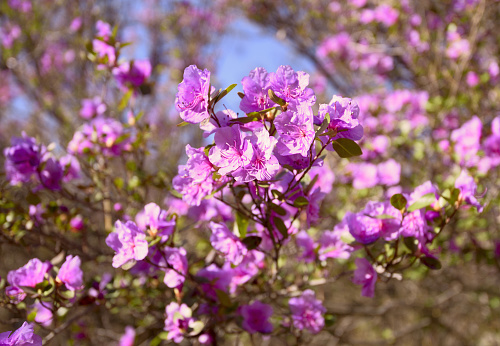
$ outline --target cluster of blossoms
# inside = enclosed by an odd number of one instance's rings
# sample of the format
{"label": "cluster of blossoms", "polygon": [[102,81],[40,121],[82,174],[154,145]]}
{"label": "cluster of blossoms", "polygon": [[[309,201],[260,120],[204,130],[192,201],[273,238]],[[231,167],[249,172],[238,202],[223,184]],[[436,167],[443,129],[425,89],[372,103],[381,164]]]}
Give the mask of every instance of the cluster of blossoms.
{"label": "cluster of blossoms", "polygon": [[0,333],[0,345],[5,346],[42,346],[42,338],[34,333],[34,327],[25,321],[22,326],[18,329],[12,332],[10,331]]}
{"label": "cluster of blossoms", "polygon": [[[349,99],[334,96],[329,104],[321,105],[318,114],[314,115],[312,108],[316,100],[314,93],[308,86],[309,76],[303,72],[295,72],[290,66],[280,66],[276,72],[268,73],[264,68],[257,68],[242,80],[243,90],[240,107],[248,116],[239,118],[231,109],[215,113],[213,106],[233,88],[217,92],[210,85],[210,72],[199,70],[195,65],[187,67],[176,98],[176,107],[182,119],[189,123],[199,123],[206,136],[213,134],[214,143],[204,148],[186,147],[187,164],[179,166],[179,174],[173,179],[173,184],[186,206],[171,207],[171,211],[181,215],[195,209],[200,219],[205,214],[198,211],[217,208],[223,217],[211,212],[204,218],[209,222],[211,214],[220,218],[207,224],[211,232],[210,243],[224,261],[223,265],[209,264],[193,274],[189,272],[186,249],[174,245],[175,220],[154,204],[149,204],[136,217],[135,221],[116,222],[115,229],[105,241],[115,252],[113,266],[128,269],[135,274],[152,275],[158,270],[164,271],[164,283],[169,287],[182,291],[186,281],[198,284],[197,292],[204,302],[197,311],[199,315],[211,315],[233,304],[227,302],[239,292],[241,287],[270,265],[266,262],[266,254],[274,252],[279,256],[279,248],[299,231],[298,217],[304,214],[309,225],[318,219],[320,202],[330,190],[334,177],[319,155],[325,150],[336,151],[343,157],[360,155],[361,151],[354,141],[362,139],[363,129],[358,121],[359,109],[356,103]],[[324,325],[323,315],[325,311],[320,302],[314,298],[314,292],[309,290],[289,301],[294,328],[318,333]],[[274,328],[269,320],[273,313],[271,305],[257,300],[236,310],[226,310],[226,320],[235,319],[249,333],[271,333]],[[187,305],[172,302],[166,309],[165,329],[168,333],[168,339],[177,342],[197,334],[204,326],[202,322],[192,317],[192,311]],[[325,232],[320,258],[347,258],[353,249],[344,243],[343,254],[335,248],[343,246],[337,234]],[[234,219],[224,211],[223,207],[236,209],[240,217],[236,233],[226,224]],[[201,343],[211,337],[205,333],[198,336]],[[321,144],[320,150],[315,147],[315,137]],[[223,197],[231,195],[237,199],[229,201]],[[250,222],[256,227],[250,232]],[[306,174],[311,183],[306,184]],[[221,307],[221,299],[227,301]]]}
{"label": "cluster of blossoms", "polygon": [[491,130],[488,136],[483,136],[483,125],[481,120],[476,115],[472,119],[464,123],[461,127],[451,131],[450,140],[444,138],[439,144],[440,148],[446,153],[454,157],[460,166],[467,168],[477,168],[478,172],[485,174],[500,165],[500,117],[495,117],[491,123]]}
{"label": "cluster of blossoms", "polygon": [[7,177],[12,185],[34,181],[39,183],[39,188],[46,188],[52,190],[60,190],[62,182],[69,181],[73,179],[78,178],[80,169],[78,161],[72,155],[67,155],[57,159],[49,152],[45,146],[38,144],[34,138],[30,137],[23,133],[22,137],[13,137],[11,141],[11,147],[4,148],[5,162],[5,169]]}
{"label": "cluster of blossoms", "polygon": [[124,90],[131,88],[137,88],[144,84],[147,79],[151,74],[152,70],[151,64],[149,60],[138,60],[119,62],[120,49],[124,45],[116,41],[115,33],[113,31],[110,24],[99,20],[96,24],[96,36],[92,41],[92,52],[95,56],[95,59],[98,63],[98,70],[110,69],[119,87]]}
{"label": "cluster of blossoms", "polygon": [[49,273],[53,266],[48,262],[43,262],[36,258],[32,259],[24,266],[16,270],[10,271],[7,276],[8,285],[5,290],[6,295],[14,302],[18,303],[22,301],[26,298],[26,291],[22,288],[34,288],[47,285],[60,286],[64,284],[67,290],[72,291],[77,291],[83,288],[83,273],[80,268],[81,262],[80,257],[69,255],[58,270],[56,276],[53,276]]}
{"label": "cluster of blossoms", "polygon": [[[148,204],[132,218],[127,215],[116,221],[114,229],[106,238],[106,245],[114,251],[112,266],[126,270],[144,280],[162,275],[165,286],[172,290],[176,300],[165,306],[165,338],[179,344],[186,338],[197,338],[201,344],[213,342],[214,327],[221,323],[234,323],[248,333],[272,334],[279,326],[299,335],[303,330],[315,334],[324,328],[326,310],[314,291],[305,286],[279,294],[276,303],[268,294],[245,300],[250,291],[246,289],[263,278],[272,282],[284,280],[279,274],[283,247],[292,242],[300,250],[300,261],[322,268],[329,259],[344,261],[353,257],[356,267],[351,281],[362,286],[362,296],[373,297],[377,280],[393,262],[403,261],[396,244],[392,260],[387,265],[387,254],[370,253],[370,247],[377,242],[384,242],[392,246],[402,240],[410,250],[409,255],[431,268],[439,263],[432,246],[434,240],[459,207],[469,204],[481,212],[482,206],[476,198],[477,185],[464,169],[453,187],[442,193],[429,181],[409,193],[394,194],[387,202],[370,202],[358,213],[347,213],[342,221],[332,229],[310,236],[309,231],[319,220],[321,202],[331,191],[335,177],[321,154],[334,151],[342,158],[358,156],[379,161],[357,169],[374,178],[354,178],[354,188],[399,184],[401,167],[394,159],[381,161],[385,150],[366,144],[370,148],[364,155],[356,141],[361,141],[366,129],[369,134],[384,123],[379,117],[361,116],[358,102],[334,95],[329,103],[319,105],[317,114],[312,110],[317,98],[309,85],[309,75],[285,65],[270,73],[262,68],[256,68],[243,78],[240,108],[246,115],[240,118],[233,110],[215,111],[215,106],[234,86],[218,91],[210,87],[210,72],[192,65],[186,69],[176,97],[175,105],[185,123],[199,124],[206,137],[213,136],[213,143],[201,148],[186,147],[187,163],[180,166],[172,184],[180,200],[169,200],[168,212],[153,202]],[[14,303],[22,302],[32,291],[64,290],[74,292],[84,288],[80,257],[69,255],[57,271],[50,263],[34,258],[23,267],[8,273],[6,295]],[[132,147],[132,138],[120,122],[104,116],[107,105],[98,97],[82,102],[81,116],[91,121],[74,135],[67,149],[72,154],[100,154],[105,157],[118,156]],[[52,186],[42,180],[44,170],[50,166],[46,148],[25,135],[5,150],[7,175],[13,183],[30,181],[36,173],[44,186]],[[177,218],[193,212],[200,228],[209,230],[207,234],[214,258],[193,263],[188,261],[196,255],[180,245],[176,236]],[[405,110],[418,120],[425,94],[395,91],[381,101],[389,112]],[[38,299],[31,308],[36,314],[35,322],[49,326],[60,303]],[[104,277],[86,292],[88,298],[100,305],[111,277]],[[128,64],[127,77],[117,77],[122,86],[139,87],[144,81]],[[490,152],[497,151],[499,121],[495,118],[493,134],[487,140]],[[112,41],[110,27],[99,23],[99,37]],[[58,179],[76,176],[78,171],[70,163]],[[133,328],[127,328],[122,344],[132,343],[136,335]],[[33,205],[31,212],[34,220],[43,210]],[[196,304],[187,305],[191,296],[200,298]],[[363,259],[364,250],[371,260]],[[81,227],[75,219],[74,227]]]}
{"label": "cluster of blossoms", "polygon": [[123,152],[130,151],[133,138],[131,133],[127,132],[121,122],[112,118],[102,116],[98,116],[82,126],[80,130],[76,131],[72,139],[68,144],[68,151],[74,155],[90,154],[101,153],[106,156],[118,156]]}

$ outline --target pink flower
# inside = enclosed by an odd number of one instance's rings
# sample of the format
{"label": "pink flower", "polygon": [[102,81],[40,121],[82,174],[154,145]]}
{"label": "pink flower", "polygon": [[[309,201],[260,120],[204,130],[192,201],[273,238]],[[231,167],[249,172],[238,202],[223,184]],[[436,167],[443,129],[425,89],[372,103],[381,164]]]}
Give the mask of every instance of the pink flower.
{"label": "pink flower", "polygon": [[113,267],[117,268],[132,260],[142,260],[148,255],[148,244],[144,233],[140,231],[134,222],[130,221],[123,223],[118,220],[115,224],[115,231],[109,234],[105,243],[115,251],[115,255],[113,258]]}
{"label": "pink flower", "polygon": [[377,274],[375,270],[372,266],[370,262],[364,258],[358,258],[354,261],[357,267],[354,273],[354,278],[353,276],[352,282],[359,285],[362,285],[362,296],[368,297],[372,298],[374,296],[375,284],[377,280]]}
{"label": "pink flower", "polygon": [[241,242],[239,238],[230,231],[225,224],[222,224],[211,222],[210,227],[212,234],[210,238],[210,242],[215,249],[223,254],[227,261],[231,262],[234,265],[239,265],[243,260],[248,251],[245,245]]}
{"label": "pink flower", "polygon": [[304,291],[300,297],[292,298],[289,301],[289,306],[292,313],[293,324],[295,328],[301,330],[306,329],[313,333],[319,333],[324,326],[324,319],[323,315],[326,311],[320,300],[315,299],[315,292],[309,289]]}
{"label": "pink flower", "polygon": [[58,274],[57,279],[64,283],[67,289],[73,291],[78,290],[83,288],[83,273],[80,268],[81,262],[80,257],[70,255],[66,257],[66,260],[61,267]]}
{"label": "pink flower", "polygon": [[271,333],[273,329],[273,325],[267,320],[273,315],[273,310],[271,306],[260,302],[261,301],[256,301],[249,305],[243,305],[240,309],[240,313],[243,318],[242,327],[251,334],[258,332],[261,333]]}

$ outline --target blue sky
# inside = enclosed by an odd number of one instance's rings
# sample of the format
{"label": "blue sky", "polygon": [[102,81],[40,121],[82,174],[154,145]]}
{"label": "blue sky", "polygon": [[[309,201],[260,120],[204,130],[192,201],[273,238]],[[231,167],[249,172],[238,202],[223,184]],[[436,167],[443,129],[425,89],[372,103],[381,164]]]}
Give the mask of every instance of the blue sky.
{"label": "blue sky", "polygon": [[240,100],[236,92],[242,90],[240,82],[243,77],[248,75],[251,70],[257,67],[263,67],[270,72],[276,71],[280,65],[290,65],[296,71],[301,70],[311,74],[314,69],[312,64],[307,60],[297,55],[291,46],[278,39],[272,34],[245,19],[238,19],[232,22],[231,26],[226,35],[223,36],[220,42],[220,55],[218,60],[217,73],[217,79],[221,83],[220,87],[224,88],[237,82],[238,86],[229,95],[224,98],[224,104],[229,108],[237,110]]}

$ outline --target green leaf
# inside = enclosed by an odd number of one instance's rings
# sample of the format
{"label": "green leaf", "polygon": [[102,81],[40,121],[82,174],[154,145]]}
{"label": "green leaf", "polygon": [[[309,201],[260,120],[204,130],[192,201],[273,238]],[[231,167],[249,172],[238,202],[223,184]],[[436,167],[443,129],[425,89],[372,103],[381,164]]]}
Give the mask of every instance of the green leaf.
{"label": "green leaf", "polygon": [[211,101],[211,104],[214,105],[218,102],[224,97],[233,89],[238,85],[236,84],[232,84],[224,90],[220,91]]}
{"label": "green leaf", "polygon": [[315,135],[318,136],[324,132],[327,128],[330,123],[330,117],[328,113],[325,116],[325,118],[322,123],[318,130],[316,131]]}
{"label": "green leaf", "polygon": [[115,143],[118,144],[122,142],[126,139],[130,137],[130,134],[128,133],[124,133],[115,140]]}
{"label": "green leaf", "polygon": [[27,317],[27,321],[29,322],[33,322],[35,319],[37,314],[37,310],[33,310]]}
{"label": "green leaf", "polygon": [[333,326],[336,321],[337,320],[335,316],[327,313],[324,317],[325,322],[325,326],[328,327]]}
{"label": "green leaf", "polygon": [[228,93],[232,91],[237,85],[238,84],[232,84],[226,88],[225,91]]}
{"label": "green leaf", "polygon": [[309,202],[306,197],[303,196],[299,196],[294,200],[293,205],[298,208],[303,207],[309,205]]}
{"label": "green leaf", "polygon": [[319,178],[319,174],[316,174],[314,177],[307,186],[304,190],[304,194],[307,195],[308,195],[310,191],[315,184]]}
{"label": "green leaf", "polygon": [[118,107],[118,111],[122,111],[126,108],[133,93],[133,89],[129,89],[123,96],[119,103]]}
{"label": "green leaf", "polygon": [[183,127],[189,125],[190,123],[184,121],[176,125],[178,127]]}
{"label": "green leaf", "polygon": [[116,187],[120,190],[123,188],[124,184],[124,179],[120,177],[118,177],[114,179],[114,183]]}
{"label": "green leaf", "polygon": [[396,194],[391,197],[390,202],[393,207],[401,211],[405,209],[407,204],[407,199],[401,194]]}
{"label": "green leaf", "polygon": [[348,158],[362,155],[362,153],[361,149],[357,143],[352,140],[345,138],[340,138],[332,142],[332,143],[333,148],[341,158]]}
{"label": "green leaf", "polygon": [[437,259],[432,257],[424,256],[420,258],[420,262],[432,270],[438,270],[442,268],[441,262]]}
{"label": "green leaf", "polygon": [[275,217],[274,219],[273,217],[273,221],[276,227],[283,236],[284,238],[288,238],[288,230],[282,219],[280,218]]}
{"label": "green leaf", "polygon": [[244,238],[246,236],[248,227],[249,221],[246,217],[239,212],[237,212],[236,215],[236,221],[240,238]]}
{"label": "green leaf", "polygon": [[418,200],[408,207],[408,212],[412,212],[419,209],[425,208],[429,206],[436,201],[436,197],[434,193],[429,193],[419,198]]}
{"label": "green leaf", "polygon": [[230,120],[230,123],[241,123],[243,124],[252,122],[260,120],[259,118],[252,116],[248,116],[246,117],[242,117]]}
{"label": "green leaf", "polygon": [[280,98],[275,94],[273,90],[269,89],[268,90],[268,94],[271,100],[279,105],[283,107],[287,104],[286,101]]}
{"label": "green leaf", "polygon": [[272,194],[276,199],[283,200],[284,196],[281,192],[275,189],[272,189],[271,192]]}
{"label": "green leaf", "polygon": [[189,327],[191,330],[189,333],[190,336],[194,336],[200,334],[204,327],[204,323],[201,321],[195,321],[189,323]]}
{"label": "green leaf", "polygon": [[260,244],[262,240],[262,238],[257,236],[251,236],[244,238],[242,241],[248,250],[252,250],[258,247]]}
{"label": "green leaf", "polygon": [[136,261],[135,260],[131,260],[121,266],[122,269],[124,270],[128,270],[132,268],[136,263]]}
{"label": "green leaf", "polygon": [[418,249],[418,243],[416,238],[414,237],[405,237],[404,236],[403,241],[405,245],[411,252],[411,253],[415,253]]}
{"label": "green leaf", "polygon": [[379,219],[383,220],[388,219],[397,219],[393,216],[388,214],[383,214],[379,215],[373,216],[368,215],[366,215],[375,219]]}
{"label": "green leaf", "polygon": [[287,214],[286,210],[280,206],[273,203],[271,203],[269,207],[279,215],[284,216]]}
{"label": "green leaf", "polygon": [[456,188],[451,188],[453,189],[447,189],[442,193],[441,197],[443,197],[450,205],[454,205],[458,199],[460,194],[460,190]]}
{"label": "green leaf", "polygon": [[232,305],[231,300],[228,294],[224,291],[219,289],[215,289],[216,294],[219,302],[225,307],[231,307]]}
{"label": "green leaf", "polygon": [[175,197],[182,199],[183,195],[181,194],[177,191],[173,189],[169,190],[170,193],[171,194]]}

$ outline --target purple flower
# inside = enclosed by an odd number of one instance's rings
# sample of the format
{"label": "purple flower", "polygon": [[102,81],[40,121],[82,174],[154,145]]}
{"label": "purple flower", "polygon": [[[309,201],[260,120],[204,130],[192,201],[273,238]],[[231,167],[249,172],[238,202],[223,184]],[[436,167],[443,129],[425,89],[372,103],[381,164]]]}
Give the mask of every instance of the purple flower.
{"label": "purple flower", "polygon": [[93,39],[92,42],[92,49],[96,54],[102,64],[98,64],[98,70],[102,70],[106,68],[107,65],[111,67],[115,65],[116,61],[116,51],[115,47],[105,42],[100,39]]}
{"label": "purple flower", "polygon": [[172,183],[175,190],[182,194],[183,201],[192,206],[199,206],[204,198],[212,192],[215,182],[212,176],[213,171],[213,166],[204,152],[204,148],[195,149],[188,145],[186,147],[186,151],[188,158],[186,165],[180,165],[178,168],[178,175],[174,178]]}
{"label": "purple flower", "polygon": [[237,113],[229,109],[225,109],[227,110],[218,111],[215,115],[218,121],[218,124],[211,116],[208,122],[204,122],[200,125],[200,129],[205,131],[203,135],[205,138],[214,133],[220,127],[227,127],[231,125],[230,121],[237,118]]}
{"label": "purple flower", "polygon": [[397,10],[386,4],[382,4],[375,9],[375,14],[374,12],[375,19],[379,22],[383,24],[387,27],[389,27],[393,25],[397,22],[399,14]]}
{"label": "purple flower", "polygon": [[30,12],[32,8],[32,4],[30,0],[9,0],[8,3],[11,8],[19,11],[25,13]]}
{"label": "purple flower", "polygon": [[26,293],[21,288],[14,286],[7,286],[5,289],[5,295],[10,299],[11,303],[16,304],[20,303],[22,301],[26,298]]}
{"label": "purple flower", "polygon": [[420,240],[425,240],[427,234],[430,229],[426,222],[424,210],[420,209],[406,214],[402,222],[401,230],[401,234],[405,237],[414,237]]}
{"label": "purple flower", "polygon": [[275,73],[270,73],[270,78],[271,88],[277,96],[289,103],[297,105],[300,104],[307,106],[312,106],[316,102],[316,98],[312,89],[306,87],[309,83],[309,75],[302,71],[295,72],[291,67],[282,65],[278,69]]}
{"label": "purple flower", "polygon": [[364,258],[356,258],[355,263],[357,268],[354,272],[354,276],[352,282],[359,285],[362,285],[362,296],[373,298],[374,294],[375,286],[377,279],[377,274],[375,270],[372,266],[370,262]]}
{"label": "purple flower", "polygon": [[296,108],[292,108],[287,111],[280,114],[276,117],[274,124],[279,135],[278,143],[276,147],[277,151],[280,155],[286,156],[295,154],[299,154],[305,157],[307,157],[310,148],[314,140],[315,135],[312,118],[313,116],[311,108],[300,106]]}
{"label": "purple flower", "polygon": [[316,258],[316,254],[315,251],[316,245],[313,240],[306,231],[302,230],[302,231],[298,233],[295,237],[296,243],[298,247],[302,249],[302,255],[298,258],[307,263],[313,262]]}
{"label": "purple flower", "polygon": [[62,167],[64,171],[64,175],[63,180],[64,182],[68,182],[72,180],[77,179],[80,177],[81,170],[79,162],[75,156],[71,155],[67,154],[69,155],[62,156],[59,160],[59,162]]}
{"label": "purple flower", "polygon": [[188,263],[186,255],[187,255],[186,251],[183,247],[177,248],[166,247],[162,249],[164,257],[166,261],[166,265],[163,260],[163,257],[159,264],[161,265],[170,267],[165,269],[164,268],[165,274],[164,279],[164,283],[170,288],[181,288],[185,280],[185,277],[188,271]]}
{"label": "purple flower", "polygon": [[379,183],[389,186],[398,184],[400,180],[401,165],[393,159],[390,159],[377,165],[377,175]]}
{"label": "purple flower", "polygon": [[47,273],[51,266],[49,262],[43,262],[36,258],[35,258],[28,261],[26,265],[16,270],[8,272],[7,279],[10,285],[20,287],[18,286],[34,287],[38,284],[44,281],[44,277],[46,273]]}
{"label": "purple flower", "polygon": [[485,153],[490,162],[492,166],[496,166],[500,165],[500,117],[496,117],[492,122],[492,134],[488,137],[486,139],[483,144]]}
{"label": "purple flower", "polygon": [[233,273],[233,269],[219,268],[214,263],[198,271],[197,276],[206,279],[210,283],[205,283],[201,284],[201,287],[206,296],[214,300],[217,300],[217,295],[215,290],[218,289],[227,292],[232,279]]}
{"label": "purple flower", "polygon": [[313,189],[318,188],[325,194],[329,194],[332,190],[332,186],[335,180],[335,176],[333,172],[328,165],[324,164],[326,165],[320,166],[316,166],[312,167],[309,171],[309,175],[312,181],[317,176],[315,185],[314,183]]}
{"label": "purple flower", "polygon": [[85,225],[84,221],[81,215],[77,215],[71,219],[70,222],[70,226],[72,230],[79,231],[83,229]]}
{"label": "purple flower", "polygon": [[123,126],[120,122],[112,118],[100,116],[83,125],[80,131],[75,132],[73,138],[68,145],[68,151],[73,154],[83,154],[89,151],[95,154],[100,153],[105,156],[119,156],[124,151],[130,150],[132,138],[129,134],[124,131]]}
{"label": "purple flower", "polygon": [[22,182],[29,182],[33,174],[36,173],[41,161],[42,156],[45,152],[45,147],[37,144],[35,138],[29,137],[23,132],[21,138],[17,137],[13,137],[11,140],[11,147],[4,148],[5,162],[5,168],[7,175],[7,177],[12,185]]}
{"label": "purple flower", "polygon": [[[393,240],[398,238],[401,230],[401,221],[402,217],[400,211],[399,211],[391,205],[389,201],[383,202],[375,202],[371,201],[367,203],[367,204],[363,212],[365,215],[370,217],[374,219],[376,224],[378,222],[380,229],[380,236],[388,241]],[[379,218],[383,216],[387,216],[383,218]]]}
{"label": "purple flower", "polygon": [[115,251],[112,264],[114,268],[117,268],[132,260],[142,260],[148,255],[148,244],[144,233],[140,231],[134,222],[130,221],[123,223],[118,220],[115,224],[115,230],[111,233],[110,233],[106,239],[106,244]]}
{"label": "purple flower", "polygon": [[468,86],[473,87],[474,87],[479,84],[480,80],[478,75],[474,72],[473,71],[469,71],[466,76],[466,82]]}
{"label": "purple flower", "polygon": [[459,200],[469,205],[476,207],[477,211],[481,214],[483,207],[477,200],[475,196],[477,189],[477,185],[472,177],[468,175],[467,170],[462,170],[459,176],[455,182],[455,188],[460,190]]}
{"label": "purple flower", "polygon": [[211,222],[210,227],[212,234],[210,238],[210,241],[213,247],[224,255],[225,259],[234,265],[239,265],[243,260],[248,251],[245,245],[241,242],[239,238],[230,231],[225,224],[222,224]]}
{"label": "purple flower", "polygon": [[117,81],[118,85],[122,88],[134,87],[138,87],[142,85],[145,81],[151,74],[151,63],[147,60],[137,60],[125,63],[124,63],[113,69],[113,74]]}
{"label": "purple flower", "polygon": [[70,255],[66,257],[66,260],[61,267],[58,274],[56,279],[58,279],[65,284],[66,288],[71,291],[75,291],[83,288],[83,273],[80,267],[81,263],[79,256],[74,256]]}
{"label": "purple flower", "polygon": [[96,36],[100,37],[106,40],[107,40],[111,37],[112,33],[111,25],[101,20],[98,20],[96,23],[95,27],[97,32],[96,31]]}
{"label": "purple flower", "polygon": [[353,181],[353,187],[356,189],[362,189],[374,187],[378,184],[378,173],[377,166],[371,163],[362,163],[358,164],[349,164],[348,168],[351,170],[354,178]]}
{"label": "purple flower", "polygon": [[166,308],[166,317],[164,330],[168,332],[167,340],[172,340],[176,343],[180,343],[184,338],[184,334],[186,334],[195,321],[192,317],[192,311],[188,306],[184,304],[180,305],[172,301]]}
{"label": "purple flower", "polygon": [[22,32],[20,27],[18,25],[7,22],[8,23],[4,23],[3,27],[0,28],[0,41],[3,46],[7,49],[13,48],[12,47],[12,46],[15,40],[20,37]]}
{"label": "purple flower", "polygon": [[39,175],[40,180],[43,186],[44,187],[51,190],[56,191],[61,190],[61,183],[63,179],[64,173],[63,167],[61,165],[55,158],[50,156],[46,157],[40,166],[41,168]]}
{"label": "purple flower", "polygon": [[416,187],[413,192],[409,195],[408,200],[408,205],[411,205],[425,195],[430,194],[434,194],[435,198],[434,202],[430,206],[436,210],[440,209],[438,201],[440,196],[438,188],[430,181],[427,181],[422,184]]}
{"label": "purple flower", "polygon": [[34,329],[32,325],[26,322],[25,321],[20,328],[13,332],[8,331],[0,334],[0,346],[42,346],[42,338],[39,336],[34,334]]}
{"label": "purple flower", "polygon": [[209,158],[210,162],[219,168],[218,173],[224,176],[234,172],[237,175],[239,170],[250,163],[253,156],[253,147],[250,142],[245,136],[241,130],[239,125],[235,125],[231,127],[224,127],[217,130],[214,137],[215,146],[210,149]]}
{"label": "purple flower", "polygon": [[326,311],[320,300],[315,299],[315,292],[309,289],[304,291],[300,297],[289,299],[289,306],[292,313],[293,324],[295,328],[301,330],[306,329],[312,333],[319,333],[324,326],[324,319],[323,315]]}
{"label": "purple flower", "polygon": [[161,236],[163,241],[166,241],[173,232],[176,224],[175,219],[167,220],[167,212],[161,209],[156,203],[150,203],[145,206],[143,210],[137,214],[135,220],[138,227],[141,231],[145,232],[149,230],[150,235],[157,235]]}
{"label": "purple flower", "polygon": [[454,37],[449,44],[449,45],[446,51],[446,56],[451,59],[455,60],[462,56],[463,56],[469,53],[470,49],[470,44],[468,40],[466,39],[461,39],[459,35],[457,34],[459,36]]}
{"label": "purple flower", "polygon": [[353,251],[354,248],[345,243],[341,238],[341,230],[342,224],[336,226],[333,231],[326,231],[320,236],[319,243],[320,247],[318,252],[319,260],[324,261],[328,258],[335,258],[348,259]]}
{"label": "purple flower", "polygon": [[382,225],[382,221],[378,219],[365,215],[362,213],[354,214],[348,213],[345,219],[347,222],[350,234],[359,242],[363,244],[369,244],[375,242],[381,235]]}
{"label": "purple flower", "polygon": [[36,315],[34,321],[40,324],[45,327],[49,327],[52,323],[53,319],[53,314],[51,310],[52,308],[52,303],[48,302],[43,302],[43,304],[38,300],[31,306],[31,310],[30,313],[34,311],[36,312]]}
{"label": "purple flower", "polygon": [[180,113],[181,118],[185,121],[191,123],[199,123],[208,118],[209,114],[207,109],[208,105],[210,81],[210,72],[206,69],[202,71],[194,65],[189,65],[184,71],[184,79],[178,86],[178,92],[176,96],[175,104],[176,108]]}
{"label": "purple flower", "polygon": [[264,267],[265,263],[264,264],[265,254],[256,250],[251,250],[253,251],[249,251],[240,264],[234,268],[232,268],[233,266],[230,262],[226,262],[222,268],[232,272],[231,273],[230,293],[235,293],[238,286],[242,285],[247,282],[251,280],[251,278],[258,274],[259,270]]}
{"label": "purple flower", "polygon": [[246,113],[255,112],[262,110],[267,109],[276,105],[273,101],[271,101],[268,95],[268,91],[271,87],[270,82],[270,76],[264,68],[258,67],[251,71],[250,74],[242,79],[242,85],[245,96],[243,98],[240,103],[240,109]]}
{"label": "purple flower", "polygon": [[259,181],[267,181],[272,179],[279,169],[280,165],[277,158],[273,153],[277,140],[273,137],[269,136],[269,132],[265,128],[261,127],[253,132],[252,136],[250,138],[250,143],[252,144],[253,154],[248,165],[245,166],[243,170],[233,173],[237,181],[247,182],[255,179]]}
{"label": "purple flower", "polygon": [[454,130],[451,134],[451,139],[454,143],[454,150],[462,166],[469,167],[474,166],[478,160],[477,153],[480,147],[480,142],[482,127],[481,121],[476,115],[473,118],[465,123],[458,129]]}
{"label": "purple flower", "polygon": [[126,325],[125,332],[120,339],[119,344],[119,346],[133,346],[134,344],[136,333],[133,327],[129,326],[127,326]]}
{"label": "purple flower", "polygon": [[81,102],[80,116],[85,119],[90,119],[105,112],[107,108],[100,97],[98,96],[95,97],[91,99],[83,99]]}
{"label": "purple flower", "polygon": [[239,311],[243,319],[242,326],[245,330],[251,334],[258,333],[271,333],[273,329],[273,325],[267,320],[273,315],[273,310],[271,306],[260,302],[261,301],[256,301],[251,304],[242,306]]}
{"label": "purple flower", "polygon": [[185,165],[181,165],[179,168],[179,174],[173,179],[172,184],[175,190],[179,192],[182,196],[182,200],[188,204],[192,206],[199,206],[204,198],[212,193],[214,186],[214,180],[210,177],[203,181],[199,182],[194,180],[188,176],[188,171]]}
{"label": "purple flower", "polygon": [[333,138],[348,138],[352,140],[360,140],[363,136],[363,128],[359,123],[358,118],[360,110],[358,104],[353,100],[349,98],[343,98],[340,96],[334,95],[328,105],[324,104],[321,104],[318,112],[318,116],[314,119],[315,124],[320,125],[324,120],[327,113],[330,115],[330,123],[327,129],[330,130],[337,130],[338,134]]}

